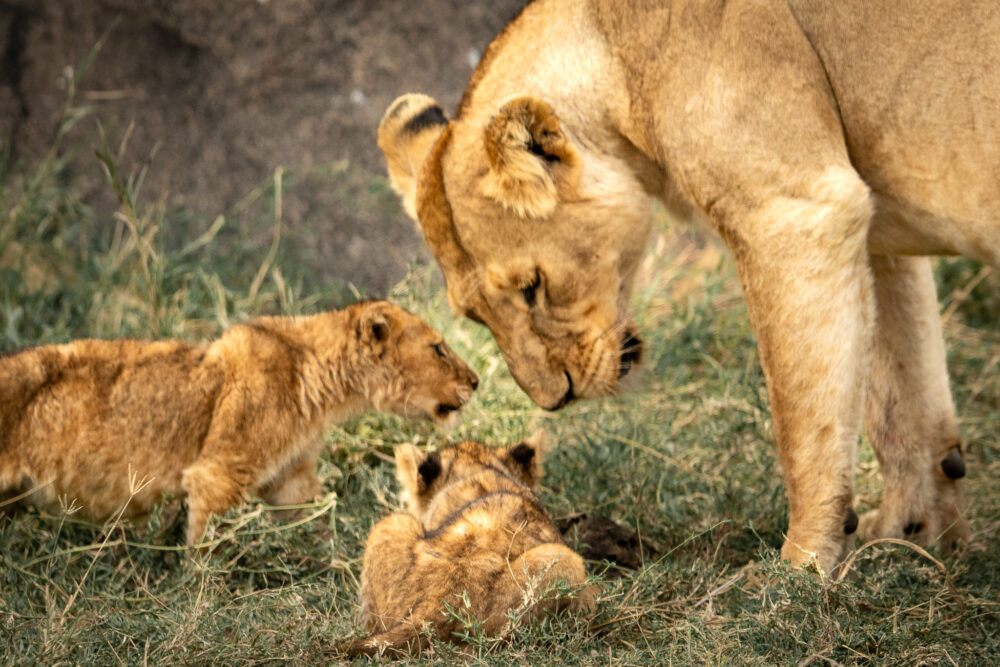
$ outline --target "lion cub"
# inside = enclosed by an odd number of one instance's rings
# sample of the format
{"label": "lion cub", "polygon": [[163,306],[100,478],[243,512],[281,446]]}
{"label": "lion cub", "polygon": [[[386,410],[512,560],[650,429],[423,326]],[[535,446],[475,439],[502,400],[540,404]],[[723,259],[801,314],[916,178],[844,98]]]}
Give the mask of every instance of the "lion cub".
{"label": "lion cub", "polygon": [[[125,516],[145,515],[165,493],[186,493],[188,515],[186,539],[189,546],[201,537],[210,515],[227,511],[252,492],[279,506],[312,499],[320,489],[315,473],[325,424],[371,408],[445,421],[469,399],[479,380],[426,322],[398,307],[381,301],[367,301],[336,311],[301,317],[262,317],[234,327],[211,344],[190,344],[178,341],[88,340],[28,349],[0,359],[0,496],[28,492],[28,502],[57,509],[60,498],[76,503],[86,517],[101,520],[126,508]],[[145,479],[149,482],[130,499],[132,482]]]}
{"label": "lion cub", "polygon": [[564,606],[590,608],[594,593],[586,588],[570,600],[545,599],[550,584],[562,580],[572,587],[582,587],[586,577],[582,558],[563,544],[559,532],[532,491],[541,473],[540,460],[544,434],[540,431],[519,444],[497,449],[475,442],[464,442],[425,456],[410,444],[399,445],[395,452],[398,479],[409,512],[390,515],[376,524],[367,540],[361,577],[362,621],[365,629],[375,636],[348,643],[343,647],[347,652],[372,654],[418,648],[425,639],[422,629],[427,625],[438,638],[455,641],[453,633],[461,629],[461,622],[445,613],[445,604],[474,616],[488,635],[495,635],[506,626],[510,610],[520,610],[528,619],[539,618],[548,610]]}

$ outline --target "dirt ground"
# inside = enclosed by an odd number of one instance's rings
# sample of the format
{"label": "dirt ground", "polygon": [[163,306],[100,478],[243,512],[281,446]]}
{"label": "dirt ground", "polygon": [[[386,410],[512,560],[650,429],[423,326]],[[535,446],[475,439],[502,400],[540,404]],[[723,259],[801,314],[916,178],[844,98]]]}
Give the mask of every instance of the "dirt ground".
{"label": "dirt ground", "polygon": [[80,83],[77,101],[95,109],[67,138],[66,147],[84,148],[72,164],[80,176],[93,180],[93,205],[113,207],[92,150],[98,146],[97,118],[115,138],[134,122],[125,168],[150,163],[144,191],[154,198],[167,191],[170,206],[197,211],[209,219],[230,209],[282,165],[293,173],[346,160],[339,170],[319,170],[284,193],[284,221],[310,242],[321,275],[351,281],[376,296],[401,277],[407,263],[423,249],[423,243],[390,194],[371,187],[371,174],[384,175],[384,164],[375,142],[375,131],[383,110],[399,93],[422,92],[435,96],[446,109],[454,109],[478,59],[492,37],[517,13],[524,0],[169,0],[0,0],[0,139],[10,146],[14,158],[28,165],[52,146],[67,97],[68,78],[105,32],[107,37]]}

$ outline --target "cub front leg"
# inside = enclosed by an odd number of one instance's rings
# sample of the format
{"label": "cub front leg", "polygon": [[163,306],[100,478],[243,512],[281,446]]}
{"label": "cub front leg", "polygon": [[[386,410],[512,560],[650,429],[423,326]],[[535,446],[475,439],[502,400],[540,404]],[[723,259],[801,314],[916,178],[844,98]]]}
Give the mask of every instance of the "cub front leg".
{"label": "cub front leg", "polygon": [[867,539],[882,537],[904,538],[925,545],[940,539],[949,547],[953,542],[968,540],[968,527],[962,516],[962,498],[959,480],[966,471],[945,362],[945,352],[931,264],[928,258],[872,256],[871,261],[874,277],[877,309],[872,370],[870,375],[864,428],[879,461],[884,483],[880,507],[861,518],[861,534]]}
{"label": "cub front leg", "polygon": [[211,515],[224,513],[244,500],[248,485],[246,466],[237,462],[203,457],[183,471],[182,478],[182,485],[187,495],[188,520],[187,525],[186,540],[187,546],[192,546],[202,537],[206,525]]}
{"label": "cub front leg", "polygon": [[211,515],[220,514],[243,502],[248,494],[258,489],[266,470],[273,469],[274,458],[286,451],[289,426],[276,416],[282,414],[273,405],[255,395],[253,390],[268,386],[266,378],[246,378],[240,383],[226,391],[216,404],[212,421],[201,448],[199,456],[182,474],[182,485],[187,495],[188,514],[187,545],[192,545],[202,536],[206,524]]}
{"label": "cub front leg", "polygon": [[775,193],[754,209],[732,217],[734,226],[723,232],[734,254],[756,336],[770,399],[774,432],[790,505],[789,526],[781,557],[797,565],[815,563],[823,572],[831,573],[851,544],[858,521],[852,506],[855,453],[860,428],[874,314],[866,238],[871,211],[868,189],[850,168],[830,167],[815,178],[808,196]]}
{"label": "cub front leg", "polygon": [[[580,587],[586,582],[586,571],[582,557],[564,545],[552,543],[539,545],[528,550],[510,564],[510,570],[523,598],[538,599],[552,583],[563,580],[571,587]],[[595,598],[598,592],[595,587],[591,586],[578,591],[570,600],[541,599],[530,611],[531,618],[540,618],[549,611],[565,607],[577,610],[589,611],[593,609]],[[524,600],[516,600],[514,606]]]}

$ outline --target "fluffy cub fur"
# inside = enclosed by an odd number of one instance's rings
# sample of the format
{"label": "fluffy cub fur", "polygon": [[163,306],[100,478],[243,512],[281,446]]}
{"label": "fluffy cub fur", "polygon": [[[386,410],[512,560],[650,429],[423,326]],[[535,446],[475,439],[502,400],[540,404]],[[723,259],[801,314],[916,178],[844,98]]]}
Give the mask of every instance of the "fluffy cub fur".
{"label": "fluffy cub fur", "polygon": [[445,605],[472,614],[489,636],[502,632],[512,609],[520,618],[533,619],[560,607],[586,608],[592,605],[593,592],[586,588],[569,600],[548,596],[550,585],[563,579],[570,587],[582,587],[586,576],[582,558],[563,544],[559,532],[532,491],[541,473],[542,431],[523,442],[503,448],[491,448],[470,440],[425,456],[409,443],[398,446],[395,453],[397,475],[408,512],[390,515],[375,525],[367,541],[361,578],[362,620],[365,630],[374,636],[345,645],[346,652],[371,654],[420,648],[426,637],[425,627],[442,640],[455,640],[454,632],[461,630],[461,622],[445,613]]}
{"label": "fluffy cub fur", "polygon": [[[211,344],[192,344],[176,341],[86,340],[25,350],[0,359],[0,498],[24,494],[29,502],[51,509],[72,502],[89,518],[100,520],[124,510],[126,516],[144,515],[166,493],[187,495],[187,544],[199,540],[210,516],[236,506],[247,494],[258,493],[269,503],[281,505],[307,501],[320,490],[315,471],[324,424],[370,408],[445,421],[469,399],[477,384],[476,375],[449,349],[438,333],[417,317],[387,302],[369,301],[342,310],[302,317],[263,317],[235,327]],[[133,495],[136,481],[149,482]]]}

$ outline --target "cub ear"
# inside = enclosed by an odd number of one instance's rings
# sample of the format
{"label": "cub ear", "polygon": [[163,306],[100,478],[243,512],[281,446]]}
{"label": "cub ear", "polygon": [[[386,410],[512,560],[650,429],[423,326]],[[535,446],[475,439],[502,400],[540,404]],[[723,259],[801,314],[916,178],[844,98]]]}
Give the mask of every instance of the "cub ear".
{"label": "cub ear", "polygon": [[440,457],[436,451],[426,456],[417,468],[417,488],[420,493],[425,493],[433,483],[440,476],[442,469]]}
{"label": "cub ear", "polygon": [[447,117],[434,99],[422,94],[407,94],[396,99],[387,109],[378,127],[378,145],[385,155],[391,184],[395,191],[401,196],[404,209],[414,221],[418,221],[416,206],[416,188],[421,168],[431,149],[448,123]]}
{"label": "cub ear", "polygon": [[560,128],[559,120],[550,106],[545,102],[529,96],[517,96],[506,101],[486,125],[484,139],[490,169],[482,183],[482,193],[524,217],[543,218],[551,214],[558,202],[560,194],[567,195],[575,186],[579,173],[577,153]]}
{"label": "cub ear", "polygon": [[409,442],[395,446],[394,453],[396,468],[396,477],[401,489],[401,496],[405,505],[412,513],[417,514],[416,498],[418,492],[417,475],[417,469],[422,456],[415,446]]}
{"label": "cub ear", "polygon": [[362,347],[369,349],[376,357],[381,358],[387,349],[391,331],[391,325],[386,314],[378,310],[368,309],[359,316],[356,326],[356,332],[358,340]]}
{"label": "cub ear", "polygon": [[545,429],[538,429],[529,437],[517,444],[509,446],[504,450],[502,458],[509,469],[518,474],[529,487],[534,487],[542,476],[542,460],[546,437]]}
{"label": "cub ear", "polygon": [[420,508],[419,498],[426,493],[435,480],[440,476],[442,468],[439,454],[435,452],[425,456],[412,443],[404,443],[395,447],[394,454],[396,465],[396,476],[402,490],[404,501],[412,512],[417,513]]}

